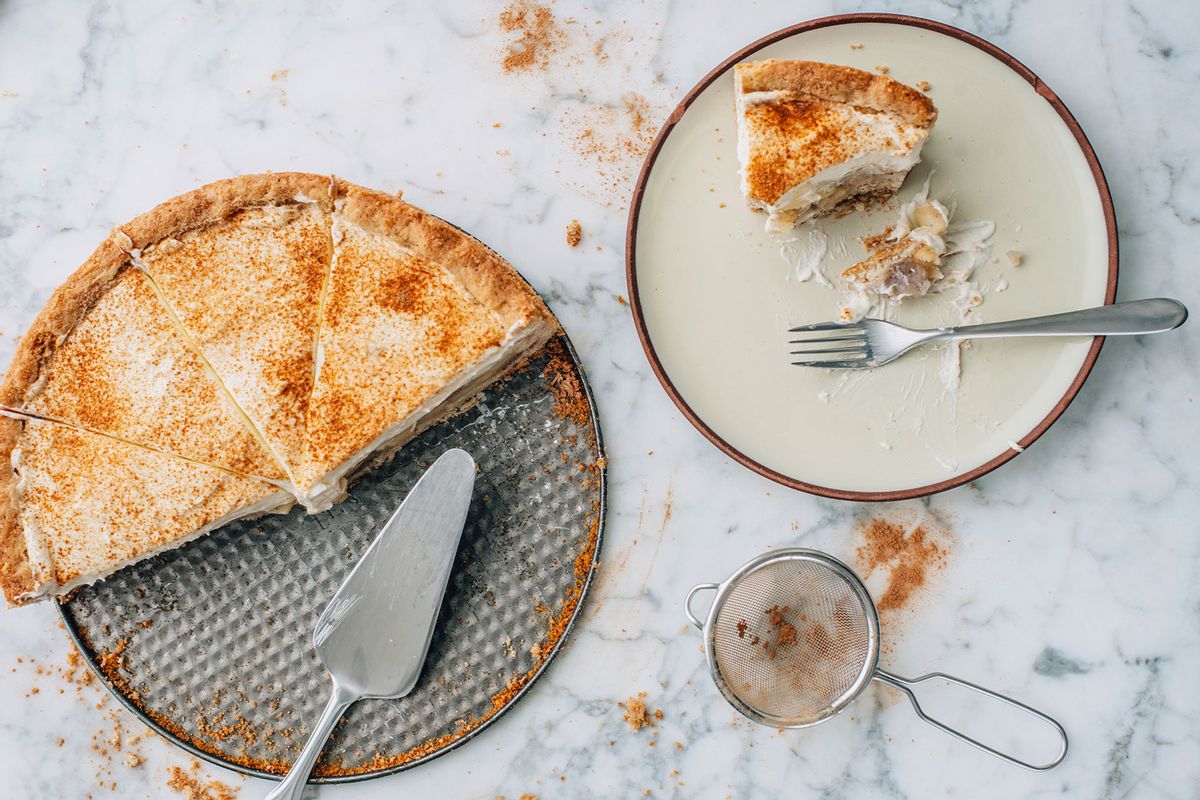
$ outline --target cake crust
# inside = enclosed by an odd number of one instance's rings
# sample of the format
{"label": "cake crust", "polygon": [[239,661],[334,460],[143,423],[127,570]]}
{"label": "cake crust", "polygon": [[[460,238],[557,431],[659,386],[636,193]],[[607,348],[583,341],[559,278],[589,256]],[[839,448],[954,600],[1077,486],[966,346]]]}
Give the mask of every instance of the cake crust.
{"label": "cake crust", "polygon": [[23,531],[19,519],[19,505],[16,488],[16,478],[12,468],[12,455],[24,426],[23,421],[0,415],[0,587],[10,605],[16,603],[18,598],[31,594],[36,589]]}
{"label": "cake crust", "polygon": [[818,62],[773,59],[735,65],[735,71],[742,93],[781,91],[791,92],[803,98],[847,104],[863,110],[893,114],[914,127],[931,128],[936,121],[937,111],[932,101],[916,89],[887,76],[849,67]]}

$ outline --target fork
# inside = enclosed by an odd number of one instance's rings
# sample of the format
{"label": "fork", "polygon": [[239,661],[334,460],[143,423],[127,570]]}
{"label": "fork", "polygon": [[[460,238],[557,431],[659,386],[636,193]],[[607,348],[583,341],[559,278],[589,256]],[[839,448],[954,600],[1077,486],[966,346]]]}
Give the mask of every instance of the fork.
{"label": "fork", "polygon": [[791,356],[818,357],[794,361],[792,365],[836,369],[857,369],[877,367],[889,363],[918,345],[971,339],[1040,336],[1103,336],[1160,333],[1179,327],[1187,320],[1188,310],[1174,299],[1157,298],[1125,302],[1065,313],[995,323],[925,330],[912,329],[878,319],[866,319],[853,323],[828,322],[790,328],[790,333],[810,334],[789,342],[801,348],[791,352]]}

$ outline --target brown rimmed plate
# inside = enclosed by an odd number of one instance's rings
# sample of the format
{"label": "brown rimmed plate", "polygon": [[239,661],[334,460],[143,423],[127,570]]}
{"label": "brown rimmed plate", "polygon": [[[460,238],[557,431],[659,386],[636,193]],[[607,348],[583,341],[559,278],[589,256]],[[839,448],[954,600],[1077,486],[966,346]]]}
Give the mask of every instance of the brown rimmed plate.
{"label": "brown rimmed plate", "polygon": [[[1075,397],[1095,362],[1103,340],[998,340],[974,343],[962,356],[961,386],[951,392],[941,377],[945,352],[932,347],[878,370],[848,374],[790,366],[787,327],[835,318],[839,303],[833,289],[796,280],[776,241],[763,232],[763,216],[748,210],[739,190],[731,71],[734,63],[765,58],[804,58],[873,70],[881,66],[905,83],[927,82],[940,116],[922,160],[899,195],[906,200],[929,179],[932,195],[954,202],[957,220],[991,220],[996,226],[991,255],[974,275],[986,299],[977,310],[978,321],[1010,319],[1114,302],[1118,264],[1116,229],[1111,200],[1099,163],[1079,126],[1056,95],[1014,57],[969,33],[929,20],[886,14],[848,14],[805,22],[763,38],[723,61],[686,95],[659,134],[642,169],[628,217],[626,260],[635,324],[653,370],[679,409],[709,440],[745,466],[790,487],[835,498],[876,501],[923,496],[969,482],[1010,460],[1045,432]],[[894,219],[894,208],[819,223],[828,240],[825,269],[830,275],[863,257],[859,237],[880,231]],[[950,322],[946,298],[923,298],[899,307],[898,322],[930,325]],[[1023,255],[1019,267],[1006,256],[1010,250]]]}

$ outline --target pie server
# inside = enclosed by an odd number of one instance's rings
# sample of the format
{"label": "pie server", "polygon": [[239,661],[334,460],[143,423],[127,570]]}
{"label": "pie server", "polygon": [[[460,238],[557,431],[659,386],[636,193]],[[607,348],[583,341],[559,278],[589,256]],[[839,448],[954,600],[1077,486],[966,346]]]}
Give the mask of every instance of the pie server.
{"label": "pie server", "polygon": [[464,450],[449,449],[424,473],[349,574],[317,621],[312,640],[318,656],[332,677],[333,693],[291,770],[266,800],[299,800],[313,766],[335,724],[350,705],[362,698],[400,698],[409,693],[417,682],[425,660],[471,500],[475,474],[475,462]]}

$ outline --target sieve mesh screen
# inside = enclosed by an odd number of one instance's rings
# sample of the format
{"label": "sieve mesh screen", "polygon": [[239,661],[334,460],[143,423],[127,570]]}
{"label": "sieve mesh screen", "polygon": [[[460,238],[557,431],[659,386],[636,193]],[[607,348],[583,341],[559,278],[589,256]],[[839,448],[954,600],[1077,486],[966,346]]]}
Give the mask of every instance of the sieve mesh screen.
{"label": "sieve mesh screen", "polygon": [[850,701],[865,682],[862,671],[872,651],[868,613],[863,600],[844,576],[820,562],[789,558],[770,560],[740,578],[730,589],[714,619],[713,636],[714,657],[722,680],[743,703],[761,714],[779,719],[790,725],[812,724],[828,717]]}

